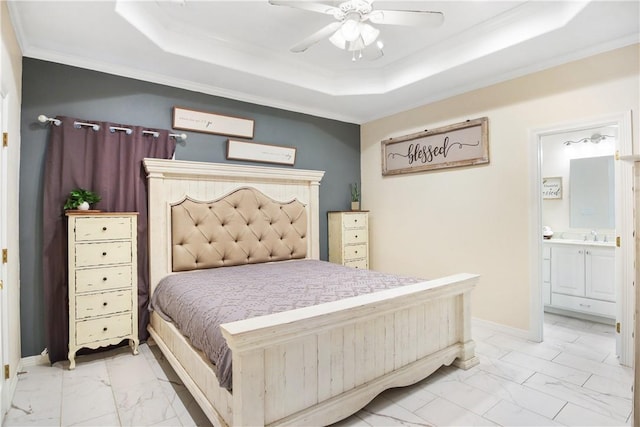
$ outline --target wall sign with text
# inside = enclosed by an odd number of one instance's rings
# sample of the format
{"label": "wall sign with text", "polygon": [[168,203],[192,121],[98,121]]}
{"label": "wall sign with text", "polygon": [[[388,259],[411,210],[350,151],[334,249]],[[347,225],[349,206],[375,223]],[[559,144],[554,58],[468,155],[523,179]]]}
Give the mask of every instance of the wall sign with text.
{"label": "wall sign with text", "polygon": [[543,199],[562,199],[562,177],[544,177],[542,185],[542,193]]}
{"label": "wall sign with text", "polygon": [[489,163],[488,134],[488,117],[481,118],[421,132],[382,141],[382,175],[391,175],[426,171],[445,168],[475,165]]}
{"label": "wall sign with text", "polygon": [[281,146],[277,145],[240,141],[229,139],[227,145],[227,159],[242,160],[261,162],[274,163],[290,165],[294,165],[295,161],[296,151],[296,147]]}
{"label": "wall sign with text", "polygon": [[194,110],[180,107],[173,107],[173,129],[188,130],[206,133],[240,137],[252,139],[254,135],[254,121],[250,119]]}

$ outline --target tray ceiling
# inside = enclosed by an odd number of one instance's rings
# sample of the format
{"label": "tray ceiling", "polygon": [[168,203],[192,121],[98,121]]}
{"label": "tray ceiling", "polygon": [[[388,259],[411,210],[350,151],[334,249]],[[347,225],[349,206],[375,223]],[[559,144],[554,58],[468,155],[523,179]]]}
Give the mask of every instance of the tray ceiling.
{"label": "tray ceiling", "polygon": [[355,123],[362,123],[454,95],[594,54],[639,42],[640,10],[638,1],[375,1],[374,9],[415,9],[444,12],[444,24],[436,28],[423,28],[379,25],[384,55],[372,61],[363,58],[352,62],[352,55],[323,40],[301,53],[289,52],[292,46],[332,21],[332,16],[256,1],[28,1],[8,1],[11,16],[24,56],[57,62],[269,106]]}

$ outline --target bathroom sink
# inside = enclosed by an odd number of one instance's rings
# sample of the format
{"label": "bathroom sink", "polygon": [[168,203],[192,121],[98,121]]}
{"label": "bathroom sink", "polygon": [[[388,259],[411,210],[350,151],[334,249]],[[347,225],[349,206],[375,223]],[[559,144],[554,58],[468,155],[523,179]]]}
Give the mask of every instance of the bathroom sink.
{"label": "bathroom sink", "polygon": [[611,241],[603,242],[605,241],[598,241],[579,239],[571,239],[554,238],[550,239],[546,239],[543,241],[558,244],[577,245],[604,246],[608,246],[612,247],[615,246],[615,242]]}

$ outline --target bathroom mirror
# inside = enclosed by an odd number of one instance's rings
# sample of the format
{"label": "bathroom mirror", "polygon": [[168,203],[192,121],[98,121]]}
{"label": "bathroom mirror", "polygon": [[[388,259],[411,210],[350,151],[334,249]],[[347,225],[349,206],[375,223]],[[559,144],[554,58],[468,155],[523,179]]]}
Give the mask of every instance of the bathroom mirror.
{"label": "bathroom mirror", "polygon": [[596,229],[607,228],[611,229],[615,228],[615,216],[614,212],[615,200],[615,193],[614,156],[610,156],[570,159],[570,224],[572,228],[587,228]]}

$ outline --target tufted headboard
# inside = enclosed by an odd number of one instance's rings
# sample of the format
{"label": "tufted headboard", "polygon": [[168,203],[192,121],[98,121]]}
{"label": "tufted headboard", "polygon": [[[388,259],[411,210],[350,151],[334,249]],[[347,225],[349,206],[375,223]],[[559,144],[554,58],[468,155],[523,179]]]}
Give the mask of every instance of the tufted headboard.
{"label": "tufted headboard", "polygon": [[[295,258],[319,259],[319,184],[325,172],[299,169],[157,159],[148,159],[143,161],[148,181],[149,280],[151,293],[161,278],[178,271],[209,266],[224,266],[239,263],[256,262],[272,255],[277,260]],[[189,221],[175,237],[172,230],[172,210],[177,215],[187,216]],[[200,220],[208,215],[201,208],[210,209],[222,218],[217,225]],[[262,220],[258,215],[259,209],[255,210],[253,219],[247,226],[247,211],[251,204],[262,204]],[[238,205],[238,216],[223,218],[222,210],[229,213],[229,203]],[[223,251],[211,238],[233,240],[233,245],[226,245]],[[182,243],[182,247],[176,250],[180,259],[177,265],[173,266],[174,250],[172,243]],[[192,247],[192,239],[199,240],[204,247]],[[264,222],[267,217],[275,222],[268,227]],[[274,212],[281,207],[284,215]],[[185,246],[185,235],[190,242]],[[224,237],[223,229],[229,237]],[[284,239],[280,245],[280,235]]]}
{"label": "tufted headboard", "polygon": [[239,189],[213,202],[199,202],[187,199],[171,207],[172,255],[172,271],[181,271],[303,258],[307,255],[307,218],[305,205],[297,200],[286,202],[275,201],[254,188],[247,187]]}

